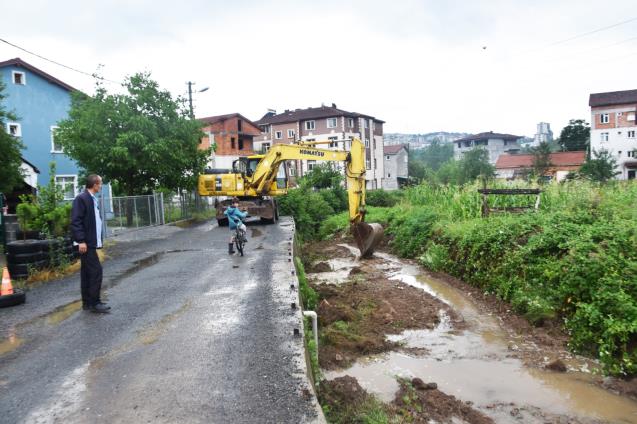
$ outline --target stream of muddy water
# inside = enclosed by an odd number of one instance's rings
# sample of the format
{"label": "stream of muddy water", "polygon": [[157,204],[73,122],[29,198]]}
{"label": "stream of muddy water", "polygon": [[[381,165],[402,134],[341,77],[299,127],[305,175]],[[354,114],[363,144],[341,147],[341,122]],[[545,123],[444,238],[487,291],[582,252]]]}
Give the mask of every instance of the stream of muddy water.
{"label": "stream of muddy water", "polygon": [[[399,387],[396,377],[418,377],[427,382],[435,382],[440,390],[461,400],[472,402],[474,407],[491,417],[497,422],[544,422],[547,415],[578,417],[584,422],[637,423],[637,402],[613,394],[592,383],[594,377],[582,360],[569,362],[569,372],[561,373],[526,366],[511,354],[512,348],[526,341],[512,339],[494,316],[481,312],[469,296],[442,281],[427,275],[418,266],[406,263],[389,254],[376,252],[375,257],[383,259],[376,266],[384,271],[388,278],[423,290],[447,304],[462,316],[467,325],[465,330],[454,330],[448,316],[441,310],[440,324],[432,330],[410,330],[395,336],[389,336],[389,340],[402,342],[407,347],[427,349],[427,354],[417,356],[401,352],[395,352],[366,358],[357,362],[349,369],[324,372],[327,380],[346,375],[355,377],[363,388],[385,401],[391,401]],[[350,270],[358,265],[354,257],[329,260],[333,272],[314,274],[316,278],[334,283],[346,280]],[[511,407],[526,410],[530,415],[523,416],[512,414]],[[348,248],[354,255],[357,251],[349,245],[338,245]]]}

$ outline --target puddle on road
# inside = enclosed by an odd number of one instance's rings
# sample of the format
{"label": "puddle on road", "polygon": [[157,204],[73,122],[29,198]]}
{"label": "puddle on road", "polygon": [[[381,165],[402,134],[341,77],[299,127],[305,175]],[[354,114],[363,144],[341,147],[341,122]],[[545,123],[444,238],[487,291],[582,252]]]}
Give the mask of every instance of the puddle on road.
{"label": "puddle on road", "polygon": [[253,238],[258,237],[263,235],[263,231],[258,228],[251,227],[251,237]]}
{"label": "puddle on road", "polygon": [[51,325],[55,325],[60,323],[67,319],[71,316],[76,312],[80,310],[82,306],[82,302],[83,301],[79,300],[57,308],[52,312],[48,314],[44,318],[47,324]]}
{"label": "puddle on road", "polygon": [[16,336],[14,329],[10,329],[8,337],[4,340],[0,342],[0,356],[6,354],[15,350],[22,344],[24,340]]}
{"label": "puddle on road", "polygon": [[[327,379],[348,375],[356,378],[363,388],[387,402],[392,401],[398,388],[396,376],[421,378],[426,382],[436,382],[440,390],[464,401],[472,401],[478,409],[496,419],[495,412],[486,406],[511,402],[521,406],[534,406],[551,413],[588,417],[616,423],[637,423],[637,403],[604,390],[592,383],[593,375],[579,372],[556,373],[539,369],[526,368],[519,359],[511,358],[508,350],[509,338],[493,316],[480,312],[465,294],[439,280],[423,275],[418,266],[403,263],[394,256],[383,253],[376,253],[376,257],[387,261],[377,268],[384,269],[389,279],[396,280],[421,289],[445,302],[463,317],[469,328],[463,331],[454,331],[448,316],[441,311],[441,322],[434,330],[408,330],[399,335],[389,336],[389,340],[402,342],[406,347],[425,348],[429,353],[425,356],[414,356],[400,352],[396,352],[370,357],[356,363],[347,370],[324,372]],[[516,418],[497,415],[498,422],[520,422]]]}

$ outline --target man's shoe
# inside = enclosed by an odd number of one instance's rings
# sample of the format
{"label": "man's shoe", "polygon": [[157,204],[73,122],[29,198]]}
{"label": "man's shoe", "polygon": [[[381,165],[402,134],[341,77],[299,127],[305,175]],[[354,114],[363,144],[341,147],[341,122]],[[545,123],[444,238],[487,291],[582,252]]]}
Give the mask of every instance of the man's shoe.
{"label": "man's shoe", "polygon": [[105,303],[105,302],[100,301],[96,304],[104,306],[104,307],[109,310],[112,308]]}
{"label": "man's shoe", "polygon": [[110,308],[102,304],[97,304],[89,308],[90,312],[97,313],[109,313],[109,310]]}

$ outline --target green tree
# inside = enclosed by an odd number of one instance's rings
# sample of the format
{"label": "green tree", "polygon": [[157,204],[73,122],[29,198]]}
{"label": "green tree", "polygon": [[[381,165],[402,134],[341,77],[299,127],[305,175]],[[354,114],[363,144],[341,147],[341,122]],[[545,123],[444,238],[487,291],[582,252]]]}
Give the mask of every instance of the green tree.
{"label": "green tree", "polygon": [[613,178],[621,172],[616,171],[617,162],[610,153],[610,152],[605,149],[601,149],[600,151],[593,150],[593,154],[594,158],[588,158],[584,165],[580,169],[580,175],[593,181],[604,183]]}
{"label": "green tree", "polygon": [[590,129],[589,125],[585,120],[579,119],[570,119],[568,125],[562,129],[558,142],[563,152],[564,151],[579,151],[588,150],[590,142]]}
{"label": "green tree", "polygon": [[23,173],[21,169],[22,160],[21,155],[21,151],[24,147],[20,139],[9,134],[5,130],[8,121],[13,121],[18,120],[16,116],[10,112],[6,111],[3,106],[3,101],[6,96],[4,93],[5,86],[0,79],[0,191],[5,193],[10,192],[23,181]]}
{"label": "green tree", "polygon": [[169,92],[160,89],[157,82],[151,80],[149,73],[138,73],[128,78],[124,84],[127,94],[109,94],[99,82],[96,87],[96,94],[92,97],[79,92],[73,93],[69,118],[60,122],[56,137],[68,155],[89,172],[101,174],[127,195],[142,194],[158,188],[174,189],[194,187],[199,173],[203,171],[210,151],[197,149],[202,135],[200,122],[189,118],[189,112],[180,99],[173,99]]}
{"label": "green tree", "polygon": [[311,187],[318,189],[339,187],[344,179],[343,175],[336,168],[333,164],[328,162],[316,165],[304,176],[301,182]]}
{"label": "green tree", "polygon": [[536,176],[541,180],[547,171],[551,166],[551,162],[550,158],[551,150],[550,144],[546,142],[542,142],[537,146],[531,149],[533,156],[533,170]]}
{"label": "green tree", "polygon": [[459,164],[460,172],[460,183],[462,184],[473,181],[479,178],[484,182],[495,177],[495,167],[489,163],[489,154],[487,150],[482,148],[475,148],[465,153]]}

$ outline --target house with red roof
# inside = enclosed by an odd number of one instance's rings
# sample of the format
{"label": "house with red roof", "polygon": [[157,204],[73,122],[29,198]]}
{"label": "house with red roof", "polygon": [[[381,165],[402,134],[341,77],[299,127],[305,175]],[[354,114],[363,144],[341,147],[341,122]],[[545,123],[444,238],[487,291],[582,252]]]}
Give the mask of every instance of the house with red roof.
{"label": "house with red roof", "polygon": [[[496,171],[496,178],[509,179],[524,178],[530,174],[533,170],[533,165],[534,155],[530,154],[510,154],[506,153],[500,155],[497,160],[495,165]],[[574,151],[572,152],[556,152],[549,155],[551,165],[544,175],[559,182],[566,177],[569,173],[578,171],[582,165],[586,162],[587,155],[587,151]]]}
{"label": "house with red roof", "polygon": [[230,113],[230,114],[211,116],[197,119],[204,125],[202,131],[207,135],[201,139],[199,149],[206,149],[216,144],[216,151],[212,153],[211,157],[208,164],[209,168],[217,168],[232,169],[232,162],[242,156],[247,156],[255,154],[253,139],[261,133],[260,128],[254,123],[239,113]]}

